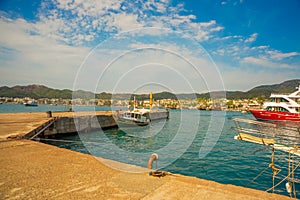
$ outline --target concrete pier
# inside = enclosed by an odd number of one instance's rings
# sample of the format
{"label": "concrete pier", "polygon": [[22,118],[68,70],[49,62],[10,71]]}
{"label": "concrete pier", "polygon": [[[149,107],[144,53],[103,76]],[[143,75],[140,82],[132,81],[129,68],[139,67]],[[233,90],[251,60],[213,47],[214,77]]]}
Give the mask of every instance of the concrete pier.
{"label": "concrete pier", "polygon": [[96,112],[53,112],[51,117],[46,113],[39,112],[35,113],[0,113],[0,139],[15,138],[20,138],[29,137],[51,120],[55,118],[56,120],[55,124],[44,132],[46,136],[58,134],[70,133],[74,133],[78,131],[87,131],[95,129],[116,127],[117,125],[113,117],[113,113],[109,111],[98,111]]}
{"label": "concrete pier", "polygon": [[52,128],[45,131],[45,136],[48,136],[58,134],[62,134],[80,132],[88,132],[92,130],[112,128],[117,126],[117,124],[115,120],[114,121],[113,113],[109,111],[100,111],[96,112],[78,112],[74,113],[70,112],[54,113],[51,115],[57,119],[55,124]]}
{"label": "concrete pier", "polygon": [[192,177],[188,177],[180,175],[171,175],[160,178],[154,177],[148,175],[148,170],[142,168],[115,162],[125,169],[126,167],[135,168],[138,173],[128,173],[111,169],[102,163],[102,159],[98,159],[93,156],[79,153],[49,145],[28,140],[1,140],[0,145],[0,199],[184,199],[188,200],[193,199],[207,199],[211,200],[218,199],[238,199],[236,200],[247,199],[251,200],[262,199],[279,200],[290,199],[289,197],[231,185],[227,185]]}
{"label": "concrete pier", "polygon": [[[222,184],[193,177],[188,177],[180,175],[169,175],[161,178],[153,177],[148,175],[148,169],[116,162],[111,160],[125,171],[118,171],[108,167],[102,162],[106,159],[100,158],[96,158],[92,156],[29,140],[21,139],[27,134],[52,119],[44,113],[17,113],[13,114],[0,114],[0,199],[189,199],[219,199],[278,199],[282,200],[291,198],[282,195],[272,194],[262,191],[235,186]],[[72,118],[74,113],[53,113],[52,116],[62,120],[52,130],[56,129],[56,133],[63,131],[74,131],[73,125],[68,118]],[[97,120],[102,119],[109,125],[113,125],[112,116],[112,112],[97,112]],[[89,120],[91,114],[89,113],[75,114]],[[125,168],[135,169],[136,173],[130,173],[126,172]],[[88,123],[87,127],[94,128],[93,123]],[[98,115],[108,117],[99,118]],[[60,129],[56,127],[65,127]]]}

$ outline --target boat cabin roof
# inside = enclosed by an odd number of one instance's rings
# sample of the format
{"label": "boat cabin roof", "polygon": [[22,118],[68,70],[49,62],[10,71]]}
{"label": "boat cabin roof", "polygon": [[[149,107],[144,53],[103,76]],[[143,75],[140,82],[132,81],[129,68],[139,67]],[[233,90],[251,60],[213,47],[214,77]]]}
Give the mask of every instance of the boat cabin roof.
{"label": "boat cabin roof", "polygon": [[151,111],[148,109],[136,109],[131,111],[127,111],[124,113],[134,113],[144,115],[142,114],[148,113]]}

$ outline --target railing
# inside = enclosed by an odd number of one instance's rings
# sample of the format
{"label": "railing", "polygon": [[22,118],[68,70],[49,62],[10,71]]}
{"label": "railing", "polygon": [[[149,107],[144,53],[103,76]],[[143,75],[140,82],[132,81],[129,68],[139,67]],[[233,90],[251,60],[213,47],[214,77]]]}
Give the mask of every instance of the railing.
{"label": "railing", "polygon": [[53,118],[51,119],[45,123],[33,130],[24,136],[24,138],[29,139],[33,139],[42,133],[48,128],[56,122],[57,118]]}
{"label": "railing", "polygon": [[247,119],[236,118],[232,118],[232,119],[235,123],[235,125],[234,129],[240,133],[244,133],[257,136],[257,137],[264,138],[272,138],[278,143],[279,143],[291,146],[300,145],[300,122],[289,122],[285,121],[279,122],[265,122]]}

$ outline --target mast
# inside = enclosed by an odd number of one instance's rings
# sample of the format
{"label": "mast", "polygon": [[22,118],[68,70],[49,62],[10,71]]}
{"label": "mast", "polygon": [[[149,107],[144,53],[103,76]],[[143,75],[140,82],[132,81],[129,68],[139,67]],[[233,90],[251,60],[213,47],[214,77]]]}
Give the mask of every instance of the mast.
{"label": "mast", "polygon": [[136,108],[136,100],[134,95],[134,109],[133,110],[137,109]]}
{"label": "mast", "polygon": [[149,103],[150,105],[150,109],[152,109],[153,100],[152,97],[152,92],[150,92],[150,99]]}

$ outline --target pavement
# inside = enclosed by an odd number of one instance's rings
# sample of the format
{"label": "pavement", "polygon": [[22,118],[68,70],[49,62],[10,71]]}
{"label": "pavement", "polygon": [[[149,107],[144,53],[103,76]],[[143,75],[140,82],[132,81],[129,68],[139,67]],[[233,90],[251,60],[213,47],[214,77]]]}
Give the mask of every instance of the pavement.
{"label": "pavement", "polygon": [[[148,169],[107,160],[45,144],[29,140],[0,140],[0,199],[189,199],[208,199],[212,200],[217,199],[266,199],[279,200],[290,199],[289,197],[257,190],[231,185],[222,184],[193,177],[189,177],[176,174],[168,175],[160,178],[149,176]],[[108,162],[112,162],[122,170],[113,169],[104,164]],[[129,173],[125,168],[136,169],[136,173]]]}

